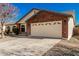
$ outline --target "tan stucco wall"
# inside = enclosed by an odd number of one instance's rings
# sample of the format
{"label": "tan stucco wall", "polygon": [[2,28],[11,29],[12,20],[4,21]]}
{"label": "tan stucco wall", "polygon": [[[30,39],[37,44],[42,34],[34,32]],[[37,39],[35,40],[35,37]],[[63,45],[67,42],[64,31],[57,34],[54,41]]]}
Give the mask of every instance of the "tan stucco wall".
{"label": "tan stucco wall", "polygon": [[74,23],[73,18],[67,18],[69,19],[68,24],[68,40],[72,37],[73,33]]}
{"label": "tan stucco wall", "polygon": [[[5,31],[5,26],[3,26],[3,31]],[[1,29],[2,27],[0,25],[0,32],[1,34]]]}

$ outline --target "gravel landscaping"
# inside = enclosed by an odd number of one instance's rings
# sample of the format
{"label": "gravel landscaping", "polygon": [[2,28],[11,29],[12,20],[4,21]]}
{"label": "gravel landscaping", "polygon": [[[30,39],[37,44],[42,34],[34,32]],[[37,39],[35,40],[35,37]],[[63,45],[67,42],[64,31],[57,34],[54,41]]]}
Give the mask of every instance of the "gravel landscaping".
{"label": "gravel landscaping", "polygon": [[71,38],[72,39],[68,41],[66,40],[62,40],[57,44],[45,53],[43,56],[79,56],[79,36],[75,36]]}

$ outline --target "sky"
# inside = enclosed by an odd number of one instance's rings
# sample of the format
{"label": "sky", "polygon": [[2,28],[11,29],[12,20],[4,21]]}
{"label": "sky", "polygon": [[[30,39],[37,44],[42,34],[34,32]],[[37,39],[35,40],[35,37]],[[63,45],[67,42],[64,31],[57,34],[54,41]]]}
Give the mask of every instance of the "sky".
{"label": "sky", "polygon": [[40,9],[43,10],[41,9],[51,11],[62,12],[71,11],[75,11],[75,15],[76,21],[75,19],[76,24],[79,24],[79,3],[12,3],[13,5],[19,9],[19,11],[18,15],[15,19],[14,21],[17,21],[30,11],[30,10],[34,8]]}

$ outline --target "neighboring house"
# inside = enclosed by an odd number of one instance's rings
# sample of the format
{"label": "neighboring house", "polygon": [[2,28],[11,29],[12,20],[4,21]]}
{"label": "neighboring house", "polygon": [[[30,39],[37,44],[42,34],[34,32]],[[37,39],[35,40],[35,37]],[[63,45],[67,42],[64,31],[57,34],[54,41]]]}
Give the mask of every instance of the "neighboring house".
{"label": "neighboring house", "polygon": [[[3,29],[4,33],[7,29],[8,26],[10,28],[10,32],[14,32],[12,30],[14,25],[15,26],[17,25],[14,23],[6,23],[5,25],[4,23]],[[0,24],[0,34],[1,32],[1,28],[2,28]]]}
{"label": "neighboring house", "polygon": [[25,17],[26,21],[27,26],[26,24],[27,30],[26,28],[28,35],[33,36],[47,37],[57,38],[68,39],[68,40],[72,37],[73,33],[74,23],[74,19],[73,15],[62,13],[48,11],[44,10],[41,10],[33,16],[31,17],[27,20],[27,17],[26,19]]}
{"label": "neighboring house", "polygon": [[5,24],[5,30],[6,30],[8,26],[10,29],[11,34],[13,31],[14,30],[12,30],[15,25],[16,27],[16,24],[14,23],[9,23]]}

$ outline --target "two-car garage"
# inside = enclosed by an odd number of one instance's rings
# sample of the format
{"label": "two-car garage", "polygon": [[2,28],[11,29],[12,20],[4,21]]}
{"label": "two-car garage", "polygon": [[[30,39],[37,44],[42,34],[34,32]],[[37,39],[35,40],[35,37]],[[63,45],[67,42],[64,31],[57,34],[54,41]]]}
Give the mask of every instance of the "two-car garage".
{"label": "two-car garage", "polygon": [[62,38],[62,21],[54,21],[50,22],[41,22],[35,23],[31,23],[31,36],[35,36],[48,37],[58,38]]}
{"label": "two-car garage", "polygon": [[73,34],[74,22],[74,18],[72,14],[68,14],[56,12],[53,12],[44,10],[40,10],[39,12],[30,18],[28,18],[30,19],[26,21],[27,23],[27,32],[28,36],[30,36],[34,37],[32,36],[37,37],[41,37],[39,38],[44,37],[46,38],[47,37],[58,38],[65,39],[69,40],[72,36]]}

